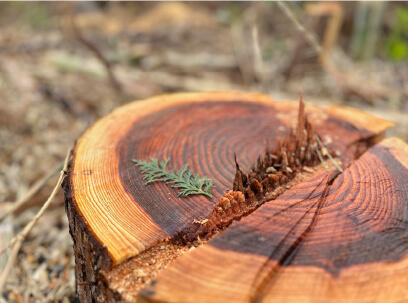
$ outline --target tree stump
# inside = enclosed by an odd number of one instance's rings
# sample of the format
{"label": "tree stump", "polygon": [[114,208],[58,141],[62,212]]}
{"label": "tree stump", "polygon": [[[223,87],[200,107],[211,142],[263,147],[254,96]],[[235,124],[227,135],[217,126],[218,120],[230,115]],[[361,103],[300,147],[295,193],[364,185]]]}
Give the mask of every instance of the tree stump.
{"label": "tree stump", "polygon": [[[275,102],[263,95],[226,92],[222,93],[176,94],[162,96],[128,104],[95,123],[76,143],[68,177],[64,183],[66,206],[75,251],[77,299],[82,302],[133,302],[139,300],[149,302],[399,302],[408,300],[408,192],[408,146],[397,138],[385,139],[385,130],[393,124],[356,110],[340,107],[320,108],[295,102]],[[179,196],[179,190],[162,182],[147,184],[132,159],[147,160],[170,158],[170,168],[179,169],[188,163],[191,171],[214,181],[211,198],[204,195]]]}

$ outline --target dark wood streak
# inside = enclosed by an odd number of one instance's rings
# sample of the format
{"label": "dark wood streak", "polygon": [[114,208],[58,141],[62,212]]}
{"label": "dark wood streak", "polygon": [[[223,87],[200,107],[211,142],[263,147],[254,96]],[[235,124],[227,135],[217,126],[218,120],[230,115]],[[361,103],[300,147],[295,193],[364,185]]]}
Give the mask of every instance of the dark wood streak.
{"label": "dark wood streak", "polygon": [[[278,130],[280,126],[288,127],[277,120],[275,108],[256,104],[237,102],[216,102],[210,104],[204,103],[180,106],[158,112],[136,121],[127,134],[121,140],[117,147],[117,151],[120,160],[119,171],[124,188],[164,231],[170,237],[183,238],[185,234],[189,234],[188,239],[196,237],[197,226],[192,224],[193,220],[202,220],[210,217],[215,203],[223,194],[225,190],[231,188],[231,182],[234,177],[233,154],[237,152],[241,167],[248,172],[255,158],[262,154],[265,147],[265,141],[269,140],[271,149],[275,148],[275,138],[283,134]],[[146,186],[137,168],[129,164],[132,159],[142,159],[147,160],[153,157],[160,159],[171,157],[171,166],[175,168],[181,168],[185,163],[189,163],[191,171],[204,175],[214,180],[215,185],[213,190],[214,196],[211,200],[203,196],[190,196],[186,198],[177,197],[177,190],[159,182]],[[335,118],[331,118],[329,124],[320,126],[318,133],[325,135],[339,135],[342,142],[328,147],[334,150],[335,146],[340,151],[342,159],[348,161],[350,156],[341,148],[348,142],[360,139],[361,133],[348,133],[354,127],[339,128]],[[226,226],[231,223],[233,219],[224,221]],[[248,214],[252,211],[245,211],[244,215]]]}
{"label": "dark wood streak", "polygon": [[[159,112],[136,122],[127,134],[120,142],[117,147],[120,163],[118,167],[123,186],[167,234],[173,237],[192,225],[194,219],[198,220],[206,218],[212,210],[215,203],[231,185],[234,174],[233,153],[237,152],[253,160],[264,148],[264,141],[269,136],[276,136],[277,128],[281,123],[274,117],[275,112],[274,108],[254,104],[238,102],[220,102],[212,104],[201,104],[181,106]],[[182,197],[177,197],[178,191],[160,182],[145,186],[139,170],[131,163],[131,159],[140,159],[147,160],[153,157],[160,159],[171,157],[170,166],[179,169],[187,162],[191,170],[196,173],[207,176],[214,180],[213,199],[209,199],[201,195]],[[248,168],[251,164],[243,158],[242,165]]]}
{"label": "dark wood streak", "polygon": [[[385,261],[398,261],[407,254],[408,246],[403,244],[408,242],[408,187],[406,183],[408,179],[408,170],[399,163],[386,149],[377,146],[372,149],[336,179],[330,187],[330,192],[327,197],[327,202],[320,211],[318,216],[322,221],[313,232],[324,237],[307,240],[309,248],[301,250],[291,264],[296,265],[318,266],[323,268],[332,274],[337,275],[342,268],[358,264]],[[269,202],[251,216],[231,225],[229,229],[209,243],[217,248],[255,254],[260,254],[283,263],[281,258],[276,257],[276,252],[283,243],[275,240],[281,238],[287,240],[288,234],[281,234],[274,232],[274,222],[269,223],[270,236],[264,229],[268,222],[278,214],[283,214],[279,206],[287,201],[291,203],[283,209],[295,213],[302,212],[302,208],[295,209],[297,204],[308,200],[311,204],[315,199],[304,199],[308,195],[304,188],[304,184],[300,184],[297,191],[295,187],[285,193],[277,200]],[[268,237],[265,243],[272,244],[261,247],[255,244],[258,236]],[[371,214],[370,209],[384,210],[384,214]],[[374,165],[377,169],[378,173],[374,173],[370,169]],[[385,187],[381,185],[381,181],[386,182]],[[305,216],[310,209],[304,211]],[[315,202],[309,207],[314,208]],[[391,248],[388,243],[393,243]]]}
{"label": "dark wood streak", "polygon": [[[246,290],[227,295],[228,300],[241,296],[243,302],[260,302],[268,296],[268,303],[276,292],[276,285],[282,285],[280,277],[284,275],[288,291],[292,280],[298,287],[303,283],[296,281],[296,276],[290,275],[305,266],[304,273],[310,272],[310,278],[325,287],[328,277],[324,275],[314,276],[319,272],[312,268],[322,268],[332,277],[330,287],[322,294],[336,294],[344,285],[344,276],[339,275],[342,270],[353,270],[360,265],[368,265],[383,268],[380,264],[395,264],[408,256],[408,169],[395,158],[390,150],[383,145],[376,145],[335,178],[323,173],[303,182],[287,191],[277,199],[266,203],[250,215],[232,223],[227,230],[184,258],[179,260],[166,272],[159,276],[155,286],[149,288],[152,301],[162,297],[160,290],[167,289],[171,285],[174,299],[178,297],[178,288],[171,284],[173,275],[182,269],[188,268],[191,261],[199,259],[206,264],[206,268],[214,269],[232,256],[229,266],[224,267],[222,271],[217,270],[215,276],[208,270],[198,268],[176,282],[184,286],[180,289],[200,287],[200,294],[218,294],[222,286],[218,289],[214,284],[221,273],[224,278],[223,284],[231,285],[238,278],[230,273],[242,273],[252,285]],[[360,276],[355,280],[347,280],[348,286],[358,290],[361,280],[371,284],[376,278],[363,270]],[[249,255],[253,255],[253,262],[249,262]],[[388,274],[393,275],[392,266]],[[239,264],[240,257],[245,261]],[[385,272],[382,281],[388,276]],[[240,283],[246,280],[239,279]]]}
{"label": "dark wood streak", "polygon": [[[253,282],[253,293],[251,296],[251,302],[257,303],[261,302],[264,294],[268,292],[273,285],[273,283],[279,272],[284,266],[289,266],[304,242],[308,234],[313,231],[313,229],[317,222],[319,213],[322,208],[323,207],[327,197],[330,193],[330,184],[339,173],[339,172],[335,175],[327,175],[322,179],[326,179],[320,198],[312,206],[316,208],[312,218],[309,224],[298,238],[286,249],[281,257],[276,258],[275,255],[287,239],[288,234],[291,233],[308,212],[305,213],[284,238],[280,241],[278,245],[271,254],[268,259],[260,269]],[[265,274],[262,273],[268,266],[269,261],[273,259],[278,259],[278,262]],[[259,281],[258,277],[265,276],[263,280]]]}
{"label": "dark wood streak", "polygon": [[[305,112],[305,105],[300,98],[296,128],[291,130],[283,139],[277,138],[274,148],[270,148],[268,139],[267,141],[264,154],[259,156],[256,162],[249,173],[244,173],[239,166],[236,154],[235,158],[236,171],[233,183],[232,190],[229,191],[215,204],[213,212],[206,222],[194,228],[190,228],[183,237],[185,241],[191,241],[199,237],[207,239],[223,228],[227,227],[233,220],[239,220],[253,212],[265,202],[273,200],[283,192],[287,184],[296,177],[297,172],[301,170],[304,166],[314,166],[322,161],[322,156],[319,157],[318,144],[316,138],[315,125],[309,122]],[[333,148],[326,151],[330,156],[335,157]],[[347,159],[347,154],[342,156]]]}

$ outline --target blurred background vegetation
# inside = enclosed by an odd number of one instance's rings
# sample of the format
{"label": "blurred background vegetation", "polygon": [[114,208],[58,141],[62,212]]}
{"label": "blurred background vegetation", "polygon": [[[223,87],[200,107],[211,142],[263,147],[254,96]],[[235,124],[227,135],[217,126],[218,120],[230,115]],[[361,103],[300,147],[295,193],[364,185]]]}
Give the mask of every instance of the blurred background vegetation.
{"label": "blurred background vegetation", "polygon": [[[159,94],[180,91],[241,90],[268,93],[276,100],[296,100],[301,92],[305,101],[324,106],[335,104],[354,106],[395,122],[397,126],[391,133],[407,141],[408,137],[408,4],[404,2],[300,2],[104,2],[48,3],[2,2],[0,8],[0,212],[22,197],[32,185],[60,163],[67,150],[92,123],[121,104]],[[0,299],[4,301],[71,301],[74,291],[73,259],[61,192],[53,207],[33,230],[20,253],[19,260]],[[32,217],[51,190],[54,179],[12,218],[0,223],[0,247]],[[0,270],[7,260],[7,254],[0,257]]]}

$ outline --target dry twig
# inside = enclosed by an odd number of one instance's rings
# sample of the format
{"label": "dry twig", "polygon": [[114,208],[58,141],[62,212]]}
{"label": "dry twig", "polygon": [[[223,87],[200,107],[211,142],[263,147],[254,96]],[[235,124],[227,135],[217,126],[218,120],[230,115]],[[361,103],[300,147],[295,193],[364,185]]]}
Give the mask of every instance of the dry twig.
{"label": "dry twig", "polygon": [[[352,72],[347,74],[342,71],[333,63],[332,56],[329,54],[322,54],[323,49],[317,40],[314,34],[307,30],[298,20],[287,4],[281,1],[277,1],[277,4],[296,27],[298,31],[302,32],[304,34],[307,41],[319,55],[321,59],[322,66],[326,73],[331,77],[334,82],[344,93],[357,95],[367,101],[372,102],[380,98],[384,99],[391,95],[395,91],[381,84],[366,79],[362,79]],[[342,21],[342,13],[339,8],[339,12],[332,15],[332,22],[327,34],[329,35],[339,30],[340,24]],[[327,41],[328,45],[325,47],[333,47],[333,41]],[[363,86],[360,85],[361,81],[364,81],[365,85]]]}
{"label": "dry twig", "polygon": [[262,89],[265,93],[267,92],[267,88],[265,78],[265,70],[263,61],[262,57],[262,53],[260,45],[258,30],[258,26],[254,25],[253,27],[252,25],[252,41],[253,45],[254,60],[255,72],[259,79],[261,83]]}
{"label": "dry twig", "polygon": [[[343,172],[343,170],[333,158],[330,154],[331,153],[326,153],[327,157],[328,156],[330,160],[334,165],[340,172]],[[317,134],[315,134],[316,141],[317,141],[321,148],[322,149],[326,149],[326,148]]]}
{"label": "dry twig", "polygon": [[277,1],[277,4],[286,15],[293,23],[300,32],[304,33],[305,37],[310,44],[318,54],[320,54],[322,50],[322,48],[317,39],[312,33],[305,29],[305,27],[299,22],[294,14],[285,2],[279,1]]}
{"label": "dry twig", "polygon": [[63,166],[63,162],[61,162],[47,175],[33,185],[25,195],[20,199],[17,202],[11,203],[11,205],[4,213],[0,214],[0,222],[9,215],[15,212],[16,211],[25,204],[30,201],[31,198],[54,176],[57,172],[61,170]]}
{"label": "dry twig", "polygon": [[343,8],[341,4],[337,2],[320,2],[316,3],[311,3],[307,5],[306,10],[309,15],[314,16],[320,17],[326,15],[330,16],[328,24],[325,30],[324,35],[322,49],[321,53],[319,54],[319,58],[320,62],[324,65],[327,61],[330,54],[339,36],[341,26],[343,22],[343,18],[344,14]]}
{"label": "dry twig", "polygon": [[325,163],[321,153],[318,147],[317,148],[317,145],[315,149],[317,154],[320,161],[323,165],[326,169],[327,167],[327,165]]}
{"label": "dry twig", "polygon": [[62,183],[67,174],[68,161],[69,161],[72,151],[72,149],[69,149],[64,163],[63,170],[61,170],[59,179],[51,194],[40,210],[25,227],[17,236],[13,238],[9,244],[6,249],[12,247],[12,251],[5,267],[0,277],[0,293],[2,293],[7,279],[12,268],[17,258],[18,253],[25,239],[34,226],[38,221],[44,213],[50,204],[53,200],[61,186]]}
{"label": "dry twig", "polygon": [[121,91],[122,89],[121,85],[120,84],[112,70],[112,66],[111,64],[105,57],[102,53],[92,42],[85,38],[85,37],[80,30],[75,22],[74,14],[73,10],[71,6],[69,6],[70,18],[70,22],[72,30],[76,38],[87,48],[88,48],[105,67],[108,74],[108,76],[112,85],[117,91]]}

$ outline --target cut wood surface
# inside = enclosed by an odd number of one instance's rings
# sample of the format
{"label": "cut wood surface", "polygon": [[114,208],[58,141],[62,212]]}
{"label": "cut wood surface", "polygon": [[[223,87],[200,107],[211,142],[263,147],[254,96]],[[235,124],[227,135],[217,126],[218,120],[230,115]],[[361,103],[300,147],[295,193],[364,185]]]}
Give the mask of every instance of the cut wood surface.
{"label": "cut wood surface", "polygon": [[408,149],[406,144],[396,139],[387,139],[367,152],[342,173],[331,181],[328,173],[318,174],[287,191],[276,200],[268,202],[252,214],[234,223],[224,232],[206,244],[174,262],[171,266],[160,274],[152,286],[141,291],[143,296],[152,302],[216,302],[219,297],[224,302],[404,302],[408,300],[408,188]]}
{"label": "cut wood surface", "polygon": [[[242,171],[248,171],[265,149],[266,142],[273,147],[277,137],[283,138],[298,121],[298,102],[275,102],[263,95],[226,92],[222,93],[182,94],[166,95],[125,105],[99,121],[84,134],[76,144],[68,181],[64,186],[66,193],[67,209],[76,258],[77,297],[84,302],[90,302],[100,296],[101,288],[112,288],[114,278],[105,276],[105,281],[100,281],[99,270],[113,271],[128,259],[165,240],[178,241],[198,221],[207,219],[226,190],[232,189],[232,183],[236,170],[234,159],[235,152]],[[391,123],[357,111],[347,115],[347,109],[324,109],[306,105],[307,118],[316,126],[316,132],[330,150],[335,151],[340,165],[345,168],[357,157],[364,153],[367,148],[380,140]],[[168,157],[171,168],[180,169],[187,163],[193,172],[214,179],[213,198],[200,195],[178,197],[178,190],[158,181],[146,186],[139,169],[133,164],[132,159],[147,160],[154,158],[161,160]],[[304,203],[299,203],[301,210],[307,204],[311,208],[302,214],[298,210],[294,218],[286,218],[291,212],[283,212],[281,217],[275,216],[270,228],[284,236],[284,230],[273,228],[281,220],[289,220],[285,228],[294,228],[294,235],[285,240],[276,255],[284,254],[286,247],[303,228],[318,218],[320,227],[326,221],[313,214],[329,207],[328,201],[320,202],[321,192],[332,188],[329,198],[335,193],[334,186],[348,174],[344,173],[333,180],[333,185],[327,186],[326,175],[313,176],[311,180],[298,186],[306,191],[309,186],[316,186],[315,197]],[[166,287],[172,287],[165,280],[173,274],[170,267],[163,274],[153,292],[143,293],[149,300],[163,300]],[[238,256],[244,253],[238,250],[209,244],[184,257],[191,258],[207,247],[209,259],[223,249]],[[243,254],[254,260],[254,270],[273,246],[264,246],[264,253],[251,251]],[[325,265],[300,263],[333,274],[328,268],[339,274],[339,268],[326,262],[336,262],[328,254]],[[291,189],[282,196],[275,207],[269,206],[277,201],[268,202],[255,213],[286,204],[281,200],[297,189]],[[111,289],[117,298],[132,291],[132,283],[127,284],[120,289]],[[254,287],[265,292],[262,277],[270,275],[270,271],[260,272]],[[371,240],[370,217],[362,222],[361,233],[368,232],[367,241]],[[336,234],[330,225],[323,242],[335,239]],[[238,280],[234,288],[253,299],[253,294],[246,293]],[[214,243],[231,229],[233,233],[237,224],[233,225],[209,243]],[[188,297],[177,297],[177,292],[182,289],[175,287],[174,298],[168,297],[170,301]],[[338,202],[343,208],[347,203],[340,199],[348,195],[343,193]],[[243,224],[252,218],[253,213],[239,222]],[[398,148],[396,153],[404,160],[405,154]],[[382,208],[368,212],[380,211],[387,214],[391,211]],[[218,278],[210,282],[210,278],[201,280],[214,285]],[[209,286],[208,297],[216,294]],[[382,262],[376,254],[371,261]],[[305,251],[304,261],[311,256],[306,254],[314,249]],[[225,285],[232,285],[232,280],[225,279]],[[200,259],[195,266],[205,266]],[[349,220],[357,227],[360,221]],[[183,267],[183,257],[177,265]],[[265,267],[270,268],[275,257]],[[339,232],[347,232],[352,232],[346,228]],[[299,222],[291,227],[291,222]],[[108,299],[99,297],[99,301]],[[364,210],[365,204],[359,206]],[[222,265],[218,271],[225,269]],[[186,280],[186,285],[192,281]]]}

